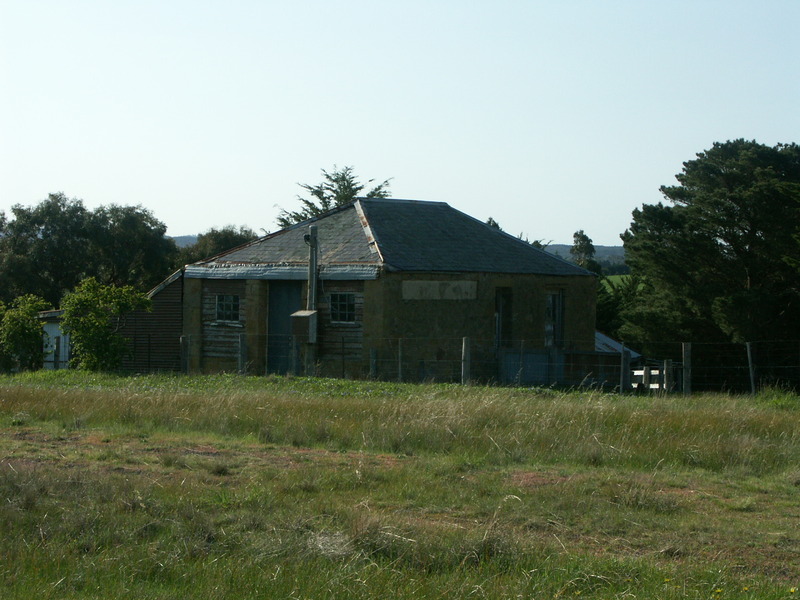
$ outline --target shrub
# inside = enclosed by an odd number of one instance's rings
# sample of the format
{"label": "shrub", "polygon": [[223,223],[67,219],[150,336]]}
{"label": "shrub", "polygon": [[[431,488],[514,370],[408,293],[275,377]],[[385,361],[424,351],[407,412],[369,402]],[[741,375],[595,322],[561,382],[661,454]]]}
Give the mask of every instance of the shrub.
{"label": "shrub", "polygon": [[15,367],[21,370],[34,370],[42,367],[44,358],[43,347],[43,326],[37,313],[50,307],[47,302],[37,296],[28,294],[15,299],[10,307],[3,311],[0,306],[0,363],[0,369],[7,370]]}
{"label": "shrub", "polygon": [[88,278],[81,282],[73,292],[67,294],[62,303],[64,314],[62,324],[63,331],[71,336],[71,340],[74,364],[81,368],[94,371],[110,371],[118,368],[127,350],[126,340],[118,332],[124,326],[127,315],[136,310],[150,310],[150,299],[130,286],[119,287],[102,285],[93,278]]}

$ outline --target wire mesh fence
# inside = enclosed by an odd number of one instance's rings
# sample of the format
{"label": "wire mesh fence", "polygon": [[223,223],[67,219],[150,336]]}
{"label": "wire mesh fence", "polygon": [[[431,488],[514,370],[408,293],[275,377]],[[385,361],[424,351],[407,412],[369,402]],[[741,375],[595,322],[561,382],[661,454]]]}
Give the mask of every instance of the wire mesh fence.
{"label": "wire mesh fence", "polygon": [[560,347],[542,347],[524,340],[511,340],[500,346],[495,341],[465,338],[367,338],[360,332],[344,332],[313,344],[306,344],[292,336],[252,336],[241,334],[232,344],[200,345],[187,338],[181,342],[183,370],[223,370],[250,373],[308,374],[344,378],[366,378],[403,381],[483,382],[508,385],[567,386],[593,386],[607,389],[681,391],[721,391],[748,392],[769,385],[797,387],[800,382],[800,341],[782,341],[739,343],[695,343],[677,342],[648,344],[645,354],[620,346],[619,352],[578,350],[579,344],[567,342]]}
{"label": "wire mesh fence", "polygon": [[678,370],[677,381],[680,390],[685,379],[690,383],[690,391],[713,391],[754,392],[768,386],[792,388],[800,388],[800,340],[779,340],[736,343],[714,342],[648,343],[642,360],[642,364],[659,365],[665,360],[671,360],[674,369]]}
{"label": "wire mesh fence", "polygon": [[635,391],[698,392],[712,391],[752,393],[769,386],[800,390],[800,340],[760,341],[742,343],[678,342],[649,343],[642,348],[628,348],[621,344],[617,350],[586,350],[586,341],[565,341],[562,345],[546,347],[526,340],[506,340],[502,345],[493,340],[448,337],[406,338],[371,338],[359,330],[341,332],[309,344],[291,335],[273,336],[237,333],[221,339],[187,335],[172,341],[165,347],[162,339],[144,335],[130,339],[131,352],[122,367],[128,371],[236,372],[255,375],[276,374],[314,375],[339,378],[391,380],[410,382],[434,381],[529,386],[594,387],[611,390]]}

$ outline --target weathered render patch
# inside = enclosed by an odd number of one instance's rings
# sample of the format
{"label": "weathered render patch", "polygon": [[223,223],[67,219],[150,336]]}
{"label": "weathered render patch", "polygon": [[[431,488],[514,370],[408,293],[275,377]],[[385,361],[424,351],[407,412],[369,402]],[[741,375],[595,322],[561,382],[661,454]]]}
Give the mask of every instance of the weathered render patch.
{"label": "weathered render patch", "polygon": [[402,300],[475,300],[477,297],[477,281],[464,280],[452,281],[418,281],[408,280],[402,282]]}

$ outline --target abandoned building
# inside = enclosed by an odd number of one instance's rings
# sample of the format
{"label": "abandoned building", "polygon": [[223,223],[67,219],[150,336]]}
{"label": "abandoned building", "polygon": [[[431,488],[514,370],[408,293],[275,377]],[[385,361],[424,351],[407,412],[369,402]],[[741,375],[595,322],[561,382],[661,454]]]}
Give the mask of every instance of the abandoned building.
{"label": "abandoned building", "polygon": [[[578,382],[586,377],[595,347],[595,275],[441,203],[388,199],[360,199],[309,220],[184,268],[152,295],[155,313],[162,299],[173,317],[161,321],[160,336],[168,327],[175,338],[176,301],[181,303],[181,339],[169,343],[173,366],[180,356],[181,368],[188,372],[311,373],[323,376],[412,380],[458,380],[466,343],[469,347],[471,374],[476,380],[546,384]],[[156,351],[138,349],[139,363]]]}

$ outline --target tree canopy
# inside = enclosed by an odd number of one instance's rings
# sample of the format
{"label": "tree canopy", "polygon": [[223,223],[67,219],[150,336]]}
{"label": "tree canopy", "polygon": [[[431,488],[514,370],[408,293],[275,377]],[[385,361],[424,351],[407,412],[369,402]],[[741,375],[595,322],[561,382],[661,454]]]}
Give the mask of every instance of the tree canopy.
{"label": "tree canopy", "polygon": [[591,239],[583,230],[577,230],[573,236],[573,245],[570,249],[570,254],[574,262],[579,266],[595,273],[600,274],[602,270],[601,266],[595,259],[596,250]]}
{"label": "tree canopy", "polygon": [[[549,244],[549,242],[545,242],[542,240],[529,240],[522,231],[516,238],[535,247],[544,250]],[[489,216],[485,223],[488,226],[499,231],[504,232],[504,229],[500,225],[493,217]]]}
{"label": "tree canopy", "polygon": [[178,251],[174,241],[166,236],[166,225],[160,221],[149,211],[140,206],[119,206],[114,204],[100,207],[92,213],[95,224],[93,246],[97,263],[96,277],[104,283],[119,286],[131,285],[141,290],[148,290],[164,278],[170,271]]}
{"label": "tree canopy", "polygon": [[72,289],[84,278],[94,276],[102,283],[118,285],[133,285],[142,290],[148,289],[165,277],[175,260],[177,249],[173,241],[165,237],[166,227],[144,208],[113,205],[103,206],[94,211],[88,210],[80,199],[71,199],[57,192],[34,207],[12,206],[12,218],[0,217],[0,298],[7,301],[25,294],[36,294],[56,306],[64,293]]}
{"label": "tree canopy", "polygon": [[[297,184],[309,193],[311,198],[297,197],[302,207],[296,211],[289,211],[282,209],[277,220],[279,227],[284,228],[317,216],[334,208],[352,202],[356,197],[385,198],[389,197],[389,186],[390,178],[376,185],[372,185],[375,180],[371,179],[364,183],[360,183],[353,171],[353,167],[348,166],[338,169],[335,165],[331,172],[322,169],[323,181],[317,185],[303,184]],[[366,189],[366,193],[361,193]]]}
{"label": "tree canopy", "polygon": [[257,239],[258,235],[250,228],[241,225],[238,229],[234,226],[228,225],[220,229],[212,228],[203,233],[199,234],[195,243],[182,249],[179,256],[181,265],[189,264],[221,253],[225,251]]}
{"label": "tree canopy", "polygon": [[752,341],[800,338],[800,282],[796,265],[800,263],[800,146],[782,143],[772,147],[741,139],[717,144],[683,164],[683,171],[676,176],[678,184],[659,188],[671,205],[660,203],[634,210],[631,226],[622,236],[629,266],[643,280],[640,292],[623,314],[625,339],[646,341],[665,340]]}
{"label": "tree canopy", "polygon": [[4,223],[0,237],[0,279],[3,285],[0,293],[6,301],[28,293],[40,296],[54,304],[58,303],[63,292],[75,286],[92,267],[91,246],[93,224],[90,213],[79,200],[70,200],[63,194],[50,194],[48,198],[35,207],[12,206],[13,217]]}

